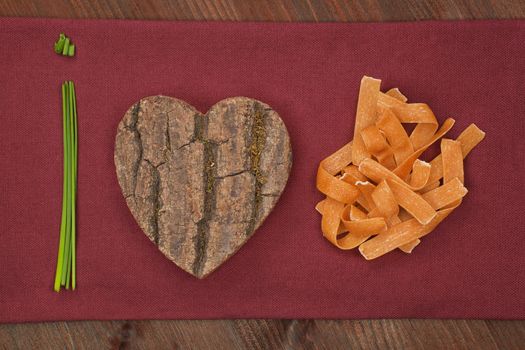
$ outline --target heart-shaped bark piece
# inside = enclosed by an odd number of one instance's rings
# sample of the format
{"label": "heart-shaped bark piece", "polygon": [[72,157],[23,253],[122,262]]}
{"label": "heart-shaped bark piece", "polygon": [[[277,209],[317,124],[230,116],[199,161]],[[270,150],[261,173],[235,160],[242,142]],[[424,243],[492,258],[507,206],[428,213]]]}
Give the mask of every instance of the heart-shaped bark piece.
{"label": "heart-shaped bark piece", "polygon": [[223,100],[212,106],[206,114],[202,114],[186,102],[167,96],[154,96],[144,98],[129,108],[118,126],[114,157],[118,181],[130,211],[143,231],[162,253],[181,268],[200,279],[213,271],[237,251],[251,236],[273,209],[285,187],[290,172],[292,161],[291,145],[286,127],[279,115],[267,105],[259,101],[244,97],[234,97]]}

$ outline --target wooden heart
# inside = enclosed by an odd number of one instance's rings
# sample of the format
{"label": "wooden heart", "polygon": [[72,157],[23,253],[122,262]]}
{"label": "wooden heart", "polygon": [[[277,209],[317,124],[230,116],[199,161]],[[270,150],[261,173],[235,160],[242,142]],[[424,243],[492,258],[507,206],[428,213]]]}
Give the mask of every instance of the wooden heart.
{"label": "wooden heart", "polygon": [[199,278],[205,277],[231,256],[248,240],[269,214],[278,200],[286,184],[292,164],[291,146],[286,126],[278,114],[267,105],[259,101],[244,97],[233,97],[218,102],[204,115],[185,102],[171,97],[161,96],[145,97],[129,108],[118,126],[114,156],[118,180],[129,209],[143,231],[162,253],[182,269]]}

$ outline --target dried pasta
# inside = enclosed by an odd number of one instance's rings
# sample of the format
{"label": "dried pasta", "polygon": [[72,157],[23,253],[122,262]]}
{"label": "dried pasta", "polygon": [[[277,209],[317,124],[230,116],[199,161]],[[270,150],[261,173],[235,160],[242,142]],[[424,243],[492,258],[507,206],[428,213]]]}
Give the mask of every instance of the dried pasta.
{"label": "dried pasta", "polygon": [[[466,128],[456,140],[443,138],[455,123],[450,117],[440,126],[430,107],[423,103],[410,103],[397,87],[384,93],[380,91],[380,80],[365,76],[361,81],[354,130],[354,139],[320,162],[317,175],[316,186],[327,197],[315,205],[315,209],[322,215],[321,227],[324,237],[338,248],[345,250],[357,248],[367,260],[374,259],[396,249],[410,254],[421,242],[421,238],[431,232],[454,210],[459,207],[468,190],[464,185],[464,169],[463,160],[475,146],[483,140],[486,134],[473,124]],[[419,158],[428,147],[440,140],[441,154],[428,163]],[[417,124],[409,135],[404,127],[406,123]]]}

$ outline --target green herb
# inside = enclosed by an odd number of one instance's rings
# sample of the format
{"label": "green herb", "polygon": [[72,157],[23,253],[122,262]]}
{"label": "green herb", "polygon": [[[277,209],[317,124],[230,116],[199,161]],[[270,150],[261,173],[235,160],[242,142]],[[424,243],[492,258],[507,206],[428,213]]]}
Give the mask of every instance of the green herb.
{"label": "green herb", "polygon": [[68,37],[63,33],[59,34],[59,38],[56,43],[55,41],[54,47],[54,51],[58,54],[71,57],[74,56],[75,52],[75,46],[71,41],[69,37]]}
{"label": "green herb", "polygon": [[64,45],[62,53],[62,55],[67,55],[69,51],[68,52],[70,41],[70,39],[66,37],[65,42],[64,40]]}
{"label": "green herb", "polygon": [[75,91],[73,82],[69,81],[62,84],[63,133],[64,151],[64,176],[62,206],[62,214],[60,232],[59,248],[55,278],[54,290],[58,292],[61,286],[65,286],[68,290],[70,286],[74,290],[76,286],[76,192],[77,170],[77,154],[78,150],[77,131],[77,116]]}
{"label": "green herb", "polygon": [[55,42],[54,47],[54,49],[57,54],[61,54],[63,50],[64,44],[66,38],[64,34],[62,33],[61,33],[57,42]]}
{"label": "green herb", "polygon": [[[74,170],[73,179],[74,177],[73,186],[73,193],[74,203],[76,203],[77,183],[77,175],[78,167],[77,163],[78,145],[78,141],[77,120],[76,97],[75,90],[73,82],[70,82],[70,89],[72,97],[73,115],[73,150],[74,154],[73,163],[73,172]],[[76,286],[76,205],[73,205],[73,217],[72,252],[72,289],[74,290]],[[74,45],[73,47],[73,53],[74,51]]]}

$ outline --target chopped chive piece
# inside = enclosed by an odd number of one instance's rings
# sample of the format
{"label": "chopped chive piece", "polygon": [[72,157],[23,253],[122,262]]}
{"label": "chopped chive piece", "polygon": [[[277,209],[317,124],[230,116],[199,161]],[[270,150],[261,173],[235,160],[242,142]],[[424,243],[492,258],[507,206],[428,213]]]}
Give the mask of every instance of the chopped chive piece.
{"label": "chopped chive piece", "polygon": [[67,37],[64,33],[60,33],[59,38],[55,43],[54,46],[54,51],[58,54],[71,57],[75,55],[75,46],[72,42],[69,37]]}
{"label": "chopped chive piece", "polygon": [[61,54],[63,49],[65,40],[66,38],[64,34],[62,33],[61,33],[58,40],[57,41],[54,45],[54,49],[57,54]]}
{"label": "chopped chive piece", "polygon": [[67,36],[64,42],[64,46],[62,51],[62,55],[67,55],[68,53],[69,48],[70,40]]}

